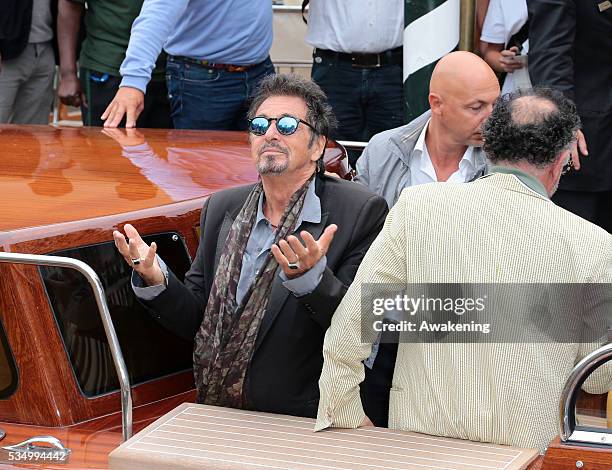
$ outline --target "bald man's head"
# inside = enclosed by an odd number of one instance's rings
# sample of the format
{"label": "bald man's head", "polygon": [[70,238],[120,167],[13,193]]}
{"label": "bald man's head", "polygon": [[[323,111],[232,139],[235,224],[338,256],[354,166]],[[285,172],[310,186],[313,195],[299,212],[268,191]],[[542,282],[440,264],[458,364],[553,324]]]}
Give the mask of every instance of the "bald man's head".
{"label": "bald man's head", "polygon": [[440,59],[433,71],[430,83],[430,92],[442,94],[453,94],[465,92],[474,85],[481,87],[493,86],[498,85],[497,77],[493,71],[485,61],[473,53],[465,51],[456,51],[448,54]]}
{"label": "bald man's head", "polygon": [[438,125],[433,128],[441,128],[456,144],[469,145],[482,145],[480,126],[490,113],[495,100],[499,94],[499,83],[495,74],[484,60],[472,53],[463,51],[449,53],[440,59],[435,68],[431,78],[429,100],[432,111],[432,118]]}

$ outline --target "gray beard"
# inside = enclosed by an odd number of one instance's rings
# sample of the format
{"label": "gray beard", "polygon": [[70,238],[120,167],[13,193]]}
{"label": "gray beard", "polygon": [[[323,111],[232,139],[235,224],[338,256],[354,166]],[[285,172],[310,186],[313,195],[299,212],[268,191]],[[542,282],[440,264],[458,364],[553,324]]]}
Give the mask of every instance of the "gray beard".
{"label": "gray beard", "polygon": [[279,162],[275,161],[274,157],[261,157],[258,161],[256,166],[257,170],[260,175],[273,174],[280,174],[284,173],[287,169],[289,165],[289,161],[287,157],[282,161]]}

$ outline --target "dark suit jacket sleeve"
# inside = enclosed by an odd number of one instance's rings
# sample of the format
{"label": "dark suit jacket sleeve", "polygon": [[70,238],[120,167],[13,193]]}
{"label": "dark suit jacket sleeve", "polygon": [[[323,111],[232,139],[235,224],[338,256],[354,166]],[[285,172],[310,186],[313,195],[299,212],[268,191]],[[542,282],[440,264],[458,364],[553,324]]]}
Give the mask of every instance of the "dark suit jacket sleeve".
{"label": "dark suit jacket sleeve", "polygon": [[209,198],[203,205],[200,222],[201,236],[195,259],[185,277],[185,281],[183,284],[170,270],[168,274],[168,287],[154,299],[149,301],[141,301],[165,327],[176,334],[189,340],[193,340],[198,329],[201,324],[209,293],[207,288],[206,277],[212,274],[204,272],[204,242],[202,238],[206,227],[205,221],[208,210]]}
{"label": "dark suit jacket sleeve", "polygon": [[574,100],[574,64],[573,53],[576,25],[576,10],[574,0],[528,0],[529,26],[529,63],[528,68],[533,86],[547,86],[561,90],[569,98]]}
{"label": "dark suit jacket sleeve", "polygon": [[363,206],[355,219],[351,236],[347,249],[335,273],[327,266],[316,289],[309,294],[299,297],[298,300],[312,316],[315,321],[325,330],[329,327],[333,315],[354,278],[360,263],[368,249],[382,228],[388,211],[387,203],[382,197],[372,195]]}

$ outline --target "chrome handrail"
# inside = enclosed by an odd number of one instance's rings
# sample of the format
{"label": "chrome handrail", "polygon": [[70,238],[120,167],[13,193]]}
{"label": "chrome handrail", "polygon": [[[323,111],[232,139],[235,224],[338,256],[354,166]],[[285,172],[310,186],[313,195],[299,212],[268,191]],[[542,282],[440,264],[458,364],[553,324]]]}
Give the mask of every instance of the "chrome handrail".
{"label": "chrome handrail", "polygon": [[593,370],[612,359],[612,342],[597,349],[586,356],[575,366],[567,380],[562,392],[560,400],[560,436],[562,442],[573,441],[597,443],[598,444],[612,444],[612,435],[604,432],[580,431],[576,431],[575,408],[576,396],[585,380]]}
{"label": "chrome handrail", "polygon": [[129,377],[121,349],[109,311],[101,281],[95,271],[88,265],[82,261],[67,257],[0,252],[0,263],[7,263],[62,267],[75,269],[85,276],[93,290],[104,328],[119,381],[121,392],[122,425],[123,441],[129,439],[132,434],[132,401]]}
{"label": "chrome handrail", "polygon": [[[273,4],[273,8],[272,6],[274,12],[282,12],[301,13],[302,10],[300,5],[281,5]],[[306,11],[308,11],[308,7],[307,6]]]}

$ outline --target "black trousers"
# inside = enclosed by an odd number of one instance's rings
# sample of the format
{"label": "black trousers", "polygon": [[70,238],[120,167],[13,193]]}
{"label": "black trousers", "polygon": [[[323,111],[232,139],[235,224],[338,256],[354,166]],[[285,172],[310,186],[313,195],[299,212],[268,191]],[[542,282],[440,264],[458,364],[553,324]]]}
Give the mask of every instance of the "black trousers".
{"label": "black trousers", "polygon": [[[83,125],[88,126],[103,126],[104,122],[100,117],[115,96],[121,81],[121,77],[107,74],[84,68],[80,68],[80,75],[81,86],[86,96],[88,107],[81,106]],[[144,108],[137,120],[137,127],[144,128],[173,128],[165,80],[160,81],[152,81],[148,84],[144,104]],[[125,117],[120,124],[125,125]]]}
{"label": "black trousers", "polygon": [[558,190],[552,197],[554,203],[597,225],[612,233],[612,191],[593,192],[581,191]]}
{"label": "black trousers", "polygon": [[399,336],[394,334],[387,335],[390,337],[384,340],[393,342],[381,342],[372,368],[365,367],[365,377],[360,387],[360,394],[364,410],[366,414],[376,427],[388,427],[389,400],[398,348],[398,344]]}
{"label": "black trousers", "polygon": [[[336,140],[361,141],[369,141],[371,137],[383,131],[405,125],[403,105],[403,89],[402,64],[391,64],[376,68],[357,68],[342,60],[335,60],[315,55],[311,74],[312,78],[325,92],[339,123],[339,128],[330,136]],[[353,169],[362,151],[349,150],[349,161]]]}

